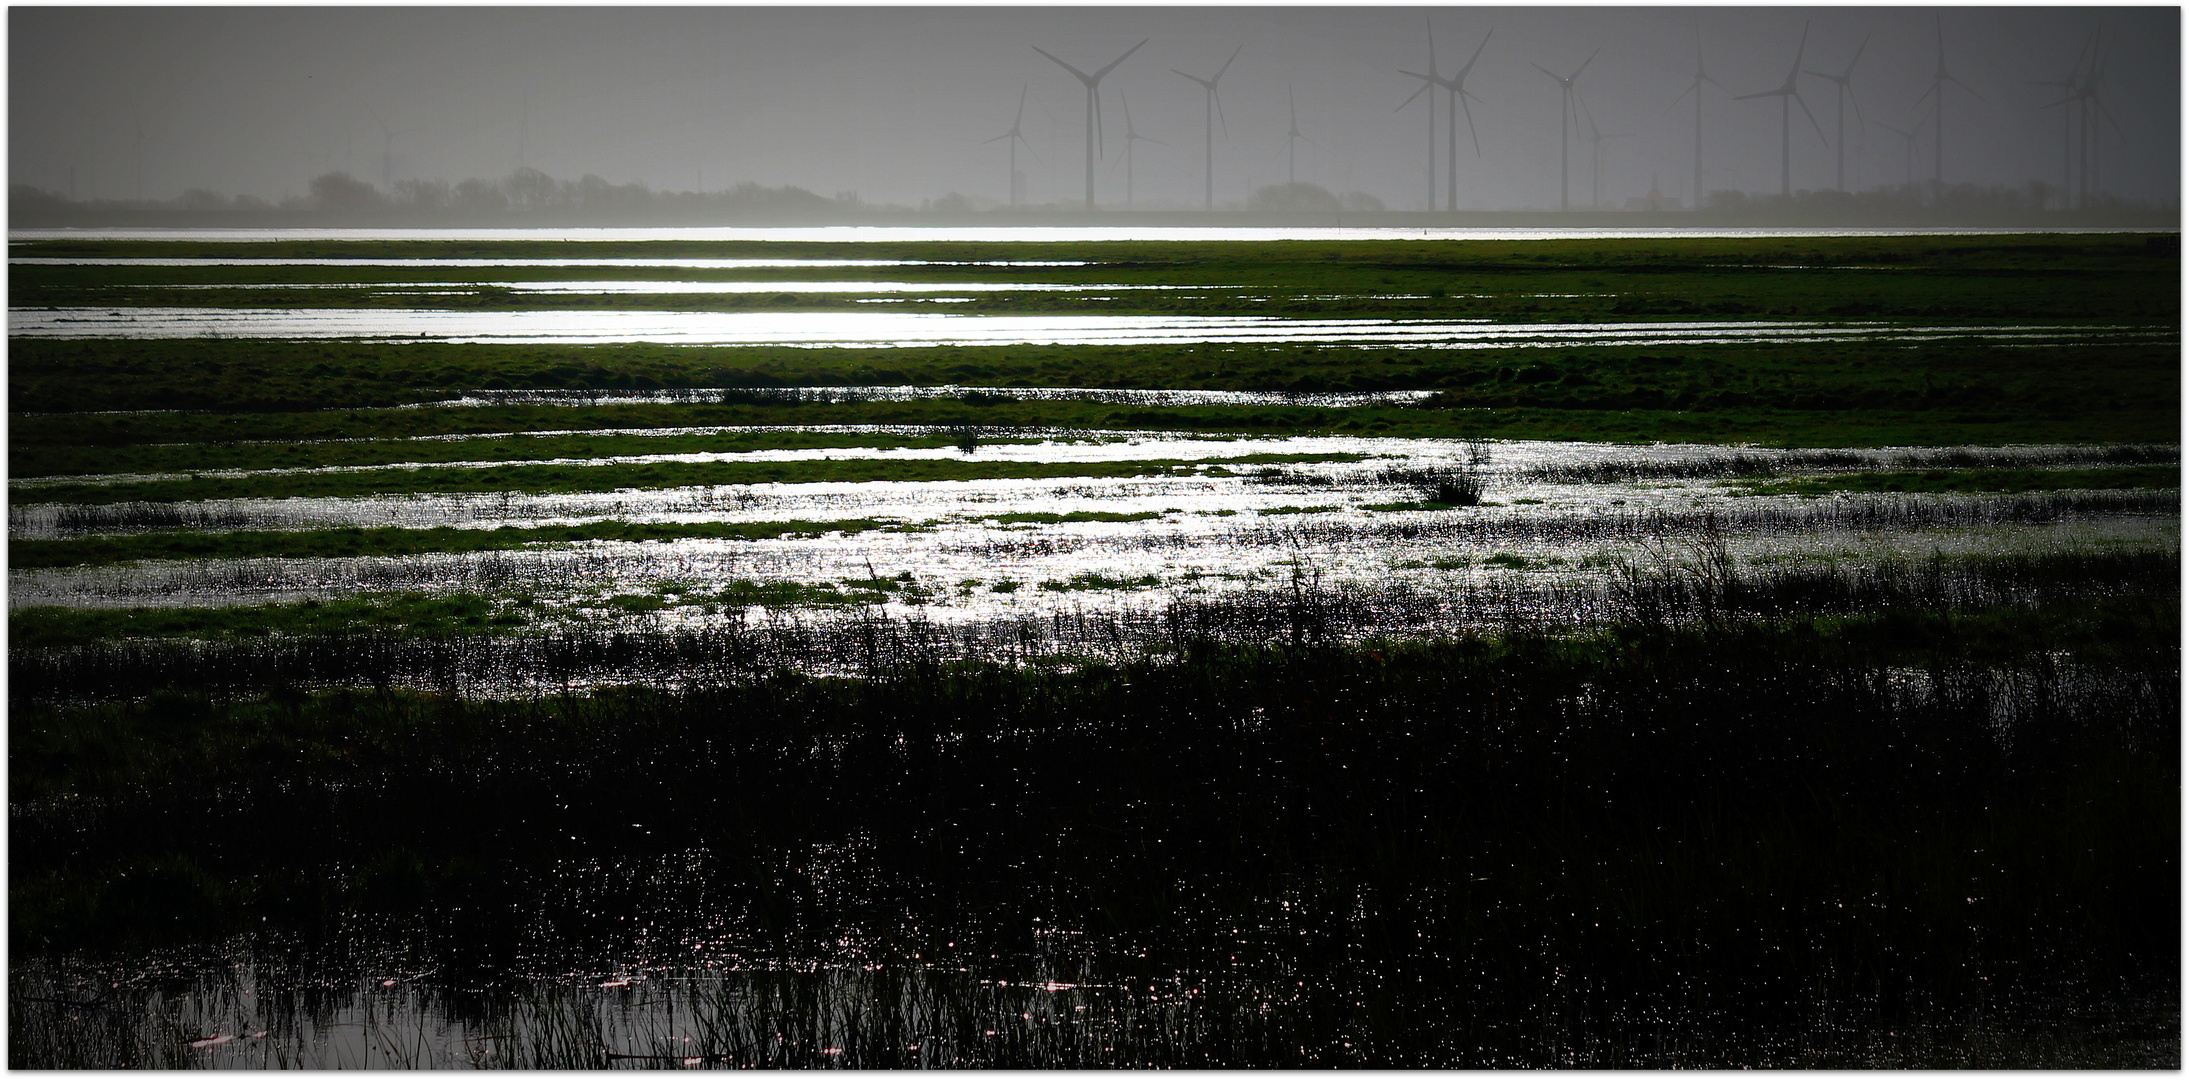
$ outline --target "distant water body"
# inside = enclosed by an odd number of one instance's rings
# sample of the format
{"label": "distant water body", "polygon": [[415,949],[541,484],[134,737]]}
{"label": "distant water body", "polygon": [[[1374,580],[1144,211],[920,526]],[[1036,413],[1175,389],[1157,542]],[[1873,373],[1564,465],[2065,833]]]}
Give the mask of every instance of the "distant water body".
{"label": "distant water body", "polygon": [[1751,228],[1512,228],[1041,226],[1016,227],[833,226],[824,227],[562,228],[277,228],[261,229],[59,228],[10,230],[10,242],[45,240],[137,240],[198,242],[510,240],[580,242],[705,241],[856,242],[1004,242],[1410,240],[1541,240],[1926,236],[2179,231],[2175,228],[2062,228],[2000,227],[1880,228],[1765,227]]}

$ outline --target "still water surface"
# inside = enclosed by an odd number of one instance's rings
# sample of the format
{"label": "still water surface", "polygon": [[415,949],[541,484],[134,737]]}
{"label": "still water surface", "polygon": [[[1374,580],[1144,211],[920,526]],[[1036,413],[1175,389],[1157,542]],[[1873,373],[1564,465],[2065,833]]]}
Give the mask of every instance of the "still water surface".
{"label": "still water surface", "polygon": [[2171,332],[2138,328],[2041,325],[1972,327],[1891,325],[1868,322],[1713,322],[1494,324],[1488,320],[1284,319],[1249,316],[973,316],[912,312],[497,311],[100,307],[9,310],[9,335],[18,338],[105,339],[213,338],[426,340],[459,343],[652,343],[706,345],[789,345],[823,347],[1230,343],[1307,343],[1488,348],[1898,340],[1906,343],[1957,337],[2037,343],[2099,339],[2157,338]]}

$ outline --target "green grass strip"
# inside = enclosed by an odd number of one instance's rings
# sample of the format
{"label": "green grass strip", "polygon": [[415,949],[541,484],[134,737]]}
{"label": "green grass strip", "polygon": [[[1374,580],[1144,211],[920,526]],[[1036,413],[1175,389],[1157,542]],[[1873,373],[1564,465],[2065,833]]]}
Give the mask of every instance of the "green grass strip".
{"label": "green grass strip", "polygon": [[10,612],[8,623],[12,649],[61,648],[127,638],[193,638],[202,640],[344,634],[366,632],[440,636],[509,632],[533,624],[536,616],[530,598],[513,598],[503,602],[476,594],[440,595],[407,593],[359,598],[242,607],[94,609],[31,607]]}
{"label": "green grass strip", "polygon": [[852,533],[902,526],[871,519],[734,523],[632,523],[616,521],[532,527],[507,526],[491,529],[377,527],[284,531],[235,531],[231,532],[163,531],[130,536],[65,540],[10,540],[8,545],[9,563],[15,569],[105,565],[149,559],[400,556],[513,549],[540,543],[701,539],[757,540],[784,537],[815,537],[833,532]]}
{"label": "green grass strip", "polygon": [[[892,435],[783,430],[752,432],[675,432],[660,434],[487,435],[446,439],[387,439],[295,442],[279,441],[107,446],[34,446],[14,448],[9,456],[10,475],[17,479],[49,476],[249,470],[469,462],[528,462],[691,453],[736,453],[770,450],[839,449],[937,449],[957,446],[958,438],[947,435]],[[980,445],[1036,442],[1032,439],[983,436]]]}
{"label": "green grass strip", "polygon": [[69,484],[13,490],[16,503],[71,503],[166,502],[247,498],[344,497],[386,494],[512,493],[549,494],[769,483],[844,483],[1141,476],[1216,464],[1343,462],[1364,460],[1359,453],[1288,455],[1261,454],[1202,462],[1173,459],[1077,463],[1011,462],[968,460],[860,460],[773,462],[644,463],[601,465],[534,465],[481,468],[429,468],[150,481],[113,484]]}
{"label": "green grass strip", "polygon": [[1835,493],[2008,493],[2096,489],[2179,488],[2180,468],[2171,464],[2118,468],[2046,470],[1937,470],[1874,472],[1800,479],[1728,482],[1741,494],[1818,496]]}

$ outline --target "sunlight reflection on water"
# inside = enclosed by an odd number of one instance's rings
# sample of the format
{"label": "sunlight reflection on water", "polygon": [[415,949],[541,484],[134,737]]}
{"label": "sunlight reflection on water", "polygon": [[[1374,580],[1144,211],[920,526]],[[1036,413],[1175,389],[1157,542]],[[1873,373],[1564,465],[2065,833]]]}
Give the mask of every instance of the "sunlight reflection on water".
{"label": "sunlight reflection on water", "polygon": [[2168,332],[2135,328],[2050,326],[1936,327],[1814,321],[1494,324],[1488,320],[1292,319],[1238,316],[974,316],[908,312],[488,311],[100,307],[9,310],[11,338],[123,338],[382,339],[474,343],[605,343],[726,344],[846,347],[1207,343],[1330,343],[1480,348],[1896,340],[1917,341],[1943,337],[2017,341],[2086,340],[2102,336],[2157,336]]}

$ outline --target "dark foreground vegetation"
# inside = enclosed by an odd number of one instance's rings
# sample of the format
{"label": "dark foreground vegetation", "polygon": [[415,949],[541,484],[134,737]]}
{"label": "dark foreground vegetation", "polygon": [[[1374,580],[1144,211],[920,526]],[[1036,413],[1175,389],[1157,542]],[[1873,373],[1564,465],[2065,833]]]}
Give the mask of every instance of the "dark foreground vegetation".
{"label": "dark foreground vegetation", "polygon": [[[2178,1066],[2178,606],[2165,589],[2092,601],[1627,623],[1593,631],[1334,644],[1194,641],[1134,660],[1015,666],[902,658],[843,679],[761,671],[700,686],[485,700],[415,692],[283,689],[232,697],[176,689],[120,705],[16,705],[11,753],[11,1067],[182,1063],[187,1042],[253,1024],[277,1043],[338,1006],[404,1002],[493,1035],[488,1062],[581,1068],[686,1058],[745,1065],[1995,1065]],[[248,986],[225,958],[101,982],[100,955],[233,939],[254,959]],[[316,965],[333,954],[401,979],[401,990],[313,982]],[[172,1013],[189,975],[232,1016]],[[595,989],[618,971],[641,991]]]}

